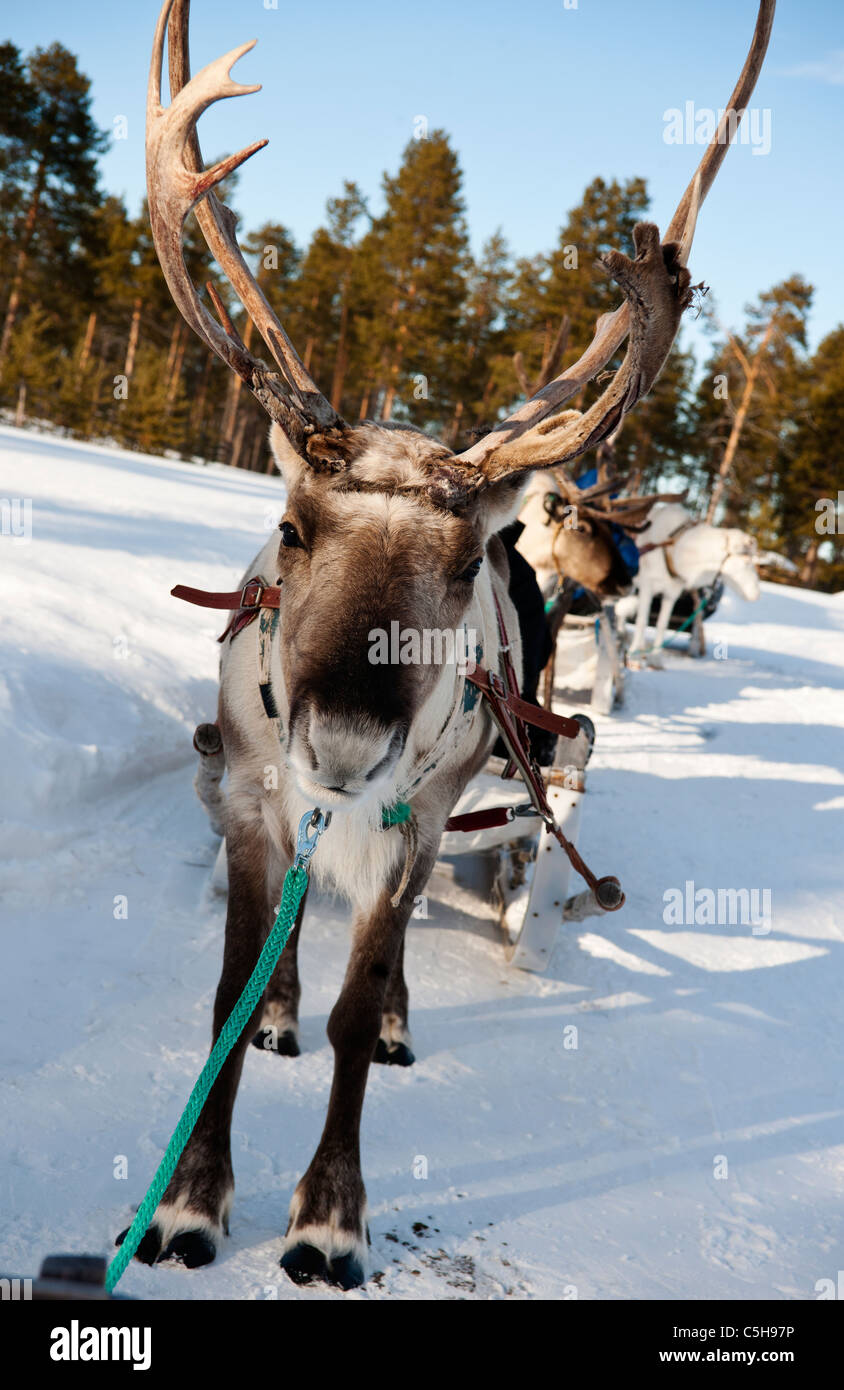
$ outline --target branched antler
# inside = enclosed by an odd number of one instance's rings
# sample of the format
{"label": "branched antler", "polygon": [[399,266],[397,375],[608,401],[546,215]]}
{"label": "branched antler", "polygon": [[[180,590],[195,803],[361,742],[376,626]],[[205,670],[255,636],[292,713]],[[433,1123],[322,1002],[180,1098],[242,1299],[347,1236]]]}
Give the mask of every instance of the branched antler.
{"label": "branched antler", "polygon": [[[624,530],[634,533],[645,528],[649,514],[656,502],[684,502],[688,492],[670,493],[637,494],[641,476],[638,471],[620,477],[609,473],[602,477],[600,468],[597,482],[588,488],[580,488],[565,470],[554,468],[552,475],[564,505],[576,509],[578,518],[619,524]],[[619,496],[626,489],[629,495]]]}
{"label": "branched antler", "polygon": [[[669,351],[682,309],[689,301],[689,279],[677,273],[687,262],[699,209],[713,182],[749,100],[765,56],[775,10],[775,0],[760,0],[756,25],[748,56],[726,109],[667,229],[661,268],[655,253],[659,238],[655,228],[646,224],[638,226],[637,258],[632,262],[614,252],[601,260],[625,293],[626,301],[620,308],[598,320],[592,342],[578,361],[555,378],[485,436],[460,455],[458,460],[472,470],[479,470],[492,482],[528,468],[547,467],[565,458],[572,459],[610,434],[633,404],[651,387]],[[630,332],[631,342],[619,372],[596,404],[582,416],[559,410],[581,391],[610,360]],[[669,285],[676,296],[673,310],[668,298]],[[666,331],[673,317],[674,333]]]}
{"label": "branched antler", "polygon": [[519,471],[567,463],[601,442],[619,426],[624,415],[650,390],[674,341],[682,313],[691,301],[690,273],[680,261],[681,249],[675,242],[661,246],[656,225],[640,222],[634,229],[635,260],[615,251],[600,258],[600,263],[624,291],[631,325],[630,340],[623,364],[597,402],[583,414],[578,411],[564,411],[546,419],[508,443],[500,444],[482,470],[490,483]]}
{"label": "branched antler", "polygon": [[[244,86],[230,79],[232,65],[254,47],[254,40],[228,52],[191,77],[188,49],[189,0],[165,0],[156,28],[148,87],[146,149],[149,214],[155,248],[173,299],[188,324],[245,382],[271,418],[281,424],[294,447],[309,458],[327,442],[340,440],[347,427],[315,385],[249,269],[236,242],[236,218],[212,191],[223,179],[269,142],[262,140],[204,170],[195,126],[200,116],[212,103],[227,97],[246,95],[261,90],[259,85]],[[214,292],[211,297],[223,326],[206,309],[188,275],[182,249],[183,223],[193,208],[207,244],[258,329],[278,367],[277,372],[247,350]],[[161,78],[164,42],[172,12],[168,45],[172,104],[165,108],[161,105]]]}
{"label": "branched antler", "polygon": [[[233,82],[229,70],[255,43],[244,44],[191,77],[188,50],[189,0],[165,0],[156,28],[148,90],[147,117],[147,183],[153,239],[172,297],[191,328],[239,375],[304,459],[332,469],[349,461],[353,433],[318,390],[251,273],[237,245],[234,216],[212,191],[221,181],[267,142],[262,140],[204,171],[196,130],[197,119],[215,101],[260,90]],[[776,0],[761,0],[754,36],[742,73],[716,131],[670,223],[662,246],[655,225],[644,223],[634,228],[634,259],[612,251],[600,261],[623,291],[626,303],[598,320],[593,340],[579,361],[546,383],[510,417],[460,455],[438,465],[430,493],[445,506],[460,506],[488,485],[514,474],[569,461],[611,436],[633,405],[651,388],[669,352],[692,291],[686,266],[699,207],[711,186],[751,94],[766,51]],[[215,292],[210,292],[217,319],[204,306],[186,270],[181,244],[184,219],[193,208],[211,252],[261,334],[279,370],[249,353]],[[583,414],[560,409],[606,366],[629,333],[630,339],[623,364],[597,402]],[[557,371],[564,352],[568,325],[564,319],[541,373]],[[171,105],[161,105],[161,71],[168,24]]]}

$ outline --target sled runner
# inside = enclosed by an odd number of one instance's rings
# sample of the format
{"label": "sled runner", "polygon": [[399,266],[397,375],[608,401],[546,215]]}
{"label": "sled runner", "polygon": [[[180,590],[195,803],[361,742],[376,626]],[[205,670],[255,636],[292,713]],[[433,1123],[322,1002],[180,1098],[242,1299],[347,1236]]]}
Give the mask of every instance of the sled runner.
{"label": "sled runner", "polygon": [[[505,953],[511,966],[540,973],[548,967],[559,927],[575,902],[581,910],[583,898],[590,900],[590,912],[604,912],[591,889],[572,900],[568,896],[572,865],[567,854],[534,808],[525,789],[512,783],[512,818],[504,824],[474,831],[445,830],[440,847],[442,855],[485,854],[494,856],[493,896],[503,934]],[[563,749],[561,737],[553,766],[542,770],[555,820],[571,844],[577,843],[585,785],[585,766],[591,752],[594,728],[586,716],[578,715],[583,731],[574,748]],[[504,759],[490,758],[483,772],[473,780],[456,806],[452,820],[487,813],[501,805]]]}

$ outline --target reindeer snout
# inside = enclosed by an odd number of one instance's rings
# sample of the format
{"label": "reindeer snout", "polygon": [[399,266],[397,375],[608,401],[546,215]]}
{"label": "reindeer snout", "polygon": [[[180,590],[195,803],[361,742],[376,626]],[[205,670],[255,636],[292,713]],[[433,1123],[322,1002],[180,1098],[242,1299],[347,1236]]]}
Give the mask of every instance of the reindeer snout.
{"label": "reindeer snout", "polygon": [[336,805],[374,790],[387,780],[393,772],[404,748],[406,732],[403,726],[397,723],[386,725],[364,713],[351,714],[321,710],[308,700],[302,700],[294,707],[291,717],[289,752],[290,761],[302,791],[308,796],[322,796],[323,802]]}

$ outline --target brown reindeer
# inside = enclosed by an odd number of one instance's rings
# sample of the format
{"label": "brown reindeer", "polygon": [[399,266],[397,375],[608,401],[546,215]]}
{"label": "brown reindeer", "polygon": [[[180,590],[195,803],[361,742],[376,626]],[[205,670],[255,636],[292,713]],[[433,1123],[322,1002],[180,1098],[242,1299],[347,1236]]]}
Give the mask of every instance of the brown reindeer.
{"label": "brown reindeer", "polygon": [[[486,666],[498,669],[500,643],[495,594],[519,665],[517,616],[508,601],[506,563],[495,533],[514,513],[530,471],[575,458],[615,430],[624,414],[650,389],[666,358],[690,295],[686,263],[696,212],[725,154],[726,142],[715,137],[672,219],[664,245],[651,223],[635,227],[633,258],[614,251],[601,259],[627,301],[601,322],[584,356],[466,452],[458,455],[414,429],[346,424],[320,393],[259,290],[236,245],[233,217],[211,190],[259,144],[204,171],[195,131],[197,118],[215,100],[256,90],[233,83],[228,71],[249,43],[189,78],[187,0],[166,0],[156,30],[148,96],[147,173],[150,218],[156,249],[173,298],[189,324],[245,382],[272,419],[271,443],[287,488],[284,520],[244,576],[274,586],[279,607],[226,637],[218,714],[228,775],[224,818],[230,882],[224,956],[214,1012],[215,1037],[238,997],[270,928],[301,815],[315,805],[334,813],[313,860],[314,878],[347,896],[355,911],[351,949],[342,991],[327,1021],[335,1073],[322,1137],[292,1199],[282,1265],[297,1282],[317,1277],[349,1289],[364,1280],[367,1234],[358,1129],[369,1067],[373,1059],[406,1065],[412,1062],[402,944],[409,913],[433,866],[444,823],[462,790],[487,757],[495,732],[484,707],[469,698],[458,666],[419,661],[390,665],[372,661],[372,635],[396,622],[412,632],[474,630]],[[296,926],[259,1008],[224,1066],[138,1254],[146,1262],[173,1257],[193,1266],[209,1262],[227,1225],[233,1190],[229,1127],[248,1038],[262,1027],[274,1029],[293,1053],[297,1026]],[[210,249],[252,318],[275,365],[250,355],[214,294],[215,319],[189,280],[181,251],[182,222],[194,208]],[[625,361],[598,401],[584,415],[559,408],[603,367],[629,334]],[[743,110],[762,62],[774,1],[763,0],[750,54],[729,106]],[[382,811],[401,799],[411,804],[416,852],[397,827],[382,829]],[[160,103],[161,64],[168,19],[171,105]]]}
{"label": "brown reindeer", "polygon": [[[613,522],[632,534],[644,529],[655,502],[683,502],[687,493],[638,495],[640,472],[622,477],[615,473],[615,448],[620,426],[597,449],[597,480],[590,488],[580,488],[563,466],[534,476],[526,489],[518,518],[524,528],[516,547],[535,569],[541,588],[547,592],[553,583],[568,579],[600,598],[615,598],[630,590],[630,577],[615,545],[611,528]],[[558,375],[568,344],[570,321],[564,313],[553,339],[548,328],[539,370],[532,380],[527,377],[522,351],[514,353],[513,368],[521,390],[526,397],[535,396]]]}
{"label": "brown reindeer", "polygon": [[518,542],[518,549],[534,568],[543,591],[566,577],[601,598],[617,597],[630,590],[630,577],[618,553],[611,528],[614,523],[633,535],[643,529],[656,502],[683,502],[687,493],[638,494],[639,474],[619,476],[612,471],[612,442],[600,448],[596,483],[581,489],[562,467],[535,476],[525,492],[519,518],[525,528]]}

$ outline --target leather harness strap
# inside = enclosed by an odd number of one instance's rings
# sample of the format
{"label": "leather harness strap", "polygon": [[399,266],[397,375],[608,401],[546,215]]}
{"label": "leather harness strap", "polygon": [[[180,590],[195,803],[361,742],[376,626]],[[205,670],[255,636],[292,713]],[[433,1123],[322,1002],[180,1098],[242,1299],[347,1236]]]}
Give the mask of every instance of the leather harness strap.
{"label": "leather harness strap", "polygon": [[256,618],[262,608],[280,608],[281,586],[266,585],[261,578],[252,577],[242,590],[225,593],[204,591],[182,585],[174,586],[170,595],[202,607],[233,610],[231,618],[217,640],[221,644],[229,635],[233,638]]}
{"label": "leather harness strap", "polygon": [[[582,731],[577,721],[528,703],[521,698],[507,633],[498,598],[493,589],[493,595],[499,632],[501,661],[504,678],[477,665],[465,678],[480,690],[509,754],[509,763],[503,775],[511,778],[517,769],[521,774],[533,805],[549,831],[557,839],[573,866],[590,886],[600,904],[611,911],[625,902],[616,878],[597,879],[558,825],[549,802],[542,775],[530,752],[526,723],[572,739]],[[178,584],[171,591],[171,595],[187,602],[208,608],[233,610],[231,620],[218,641],[222,641],[229,633],[233,636],[265,608],[280,608],[281,586],[265,585],[262,577],[252,577],[240,591],[210,592]],[[451,817],[444,829],[470,831],[506,824],[516,816],[515,808],[507,806]]]}
{"label": "leather harness strap", "polygon": [[171,591],[172,596],[193,604],[209,608],[235,610],[245,609],[258,611],[261,607],[272,608],[280,608],[281,586],[266,585],[258,578],[251,578],[242,590],[227,592],[211,592],[180,585],[175,586]]}
{"label": "leather harness strap", "polygon": [[678,527],[663,541],[648,543],[638,549],[639,557],[657,549],[663,549],[666,566],[672,578],[681,579],[674,568],[670,558],[670,549],[681,535],[698,524],[694,519],[689,518]]}
{"label": "leather harness strap", "polygon": [[[507,678],[507,687],[498,675],[478,665],[465,677],[490,701],[494,700],[508,710],[516,725],[530,723],[543,730],[570,738],[576,738],[581,728],[576,721],[528,703],[519,696],[516,674],[510,656],[510,648],[498,600],[494,594],[501,644],[502,660]],[[218,641],[222,641],[229,633],[233,636],[244,626],[256,618],[262,608],[278,609],[280,605],[281,585],[268,585],[259,577],[252,577],[241,591],[214,592],[178,585],[171,590],[172,596],[192,604],[209,608],[234,610],[231,621]],[[526,732],[522,729],[521,733],[526,743]]]}
{"label": "leather harness strap", "polygon": [[500,677],[480,666],[475,666],[474,670],[466,675],[466,679],[478,688],[488,700],[495,698],[508,709],[515,719],[553,733],[569,738],[576,738],[582,729],[575,719],[553,713],[545,708],[528,703],[512,688],[508,691]]}

